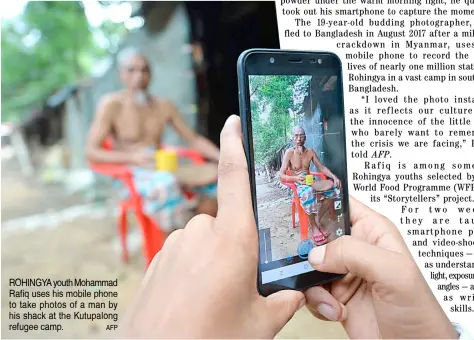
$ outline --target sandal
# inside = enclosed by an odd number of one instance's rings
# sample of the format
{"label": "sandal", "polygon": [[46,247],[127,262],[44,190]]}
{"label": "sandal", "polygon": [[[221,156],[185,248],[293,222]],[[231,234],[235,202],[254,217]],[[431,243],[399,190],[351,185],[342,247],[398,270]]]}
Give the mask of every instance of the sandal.
{"label": "sandal", "polygon": [[316,228],[318,232],[319,231],[324,237],[324,238],[328,238],[330,235],[330,234],[322,225],[318,224],[316,224]]}
{"label": "sandal", "polygon": [[327,239],[323,234],[319,234],[319,235],[312,234],[312,238],[315,244],[315,245],[319,246],[324,244],[327,243],[328,240]]}
{"label": "sandal", "polygon": [[331,235],[330,234],[324,227],[320,226],[318,226],[318,229],[322,235],[326,238],[327,238]]}

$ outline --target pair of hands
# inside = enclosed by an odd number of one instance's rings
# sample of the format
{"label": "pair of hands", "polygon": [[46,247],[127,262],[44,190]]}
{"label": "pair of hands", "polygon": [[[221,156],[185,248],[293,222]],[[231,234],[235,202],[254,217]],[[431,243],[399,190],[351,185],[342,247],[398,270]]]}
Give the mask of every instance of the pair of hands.
{"label": "pair of hands", "polygon": [[[291,180],[296,183],[303,185],[307,184],[306,183],[305,176],[301,175],[299,176],[292,176]],[[341,187],[341,183],[339,179],[335,176],[334,176],[331,178],[332,180],[335,187],[339,188]]]}
{"label": "pair of hands", "polygon": [[355,200],[351,199],[352,236],[344,236],[326,245],[314,248],[309,255],[309,261],[317,270],[336,273],[348,273],[344,278],[326,286],[309,288],[305,293],[297,291],[281,291],[265,298],[259,295],[256,288],[258,255],[257,231],[253,214],[246,160],[241,140],[240,121],[235,115],[227,121],[221,135],[221,155],[219,165],[218,198],[219,208],[216,219],[202,214],[192,219],[184,229],[173,232],[166,241],[163,248],[150,265],[134,303],[121,324],[120,335],[127,338],[245,338],[273,338],[300,307],[306,305],[315,316],[322,319],[342,322],[350,338],[457,338],[457,334],[433,295],[411,256],[397,228],[387,219]]}
{"label": "pair of hands", "polygon": [[[129,163],[130,165],[134,165],[140,167],[147,167],[151,165],[154,165],[155,159],[155,152],[151,150],[144,148],[142,148],[130,153],[129,158]],[[209,159],[210,160],[217,163],[217,159],[213,159],[219,157],[218,156],[217,154],[217,157],[214,156],[213,158]],[[211,143],[206,141],[207,146],[206,147],[206,148],[210,148]]]}
{"label": "pair of hands", "polygon": [[129,154],[130,155],[130,159],[129,163],[132,165],[145,168],[145,167],[149,167],[155,160],[155,152],[147,149],[139,149]]}

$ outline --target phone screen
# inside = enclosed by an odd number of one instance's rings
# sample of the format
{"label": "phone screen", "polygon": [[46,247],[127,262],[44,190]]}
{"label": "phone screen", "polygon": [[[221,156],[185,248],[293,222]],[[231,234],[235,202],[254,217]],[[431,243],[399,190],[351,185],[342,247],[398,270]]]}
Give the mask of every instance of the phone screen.
{"label": "phone screen", "polygon": [[345,134],[341,74],[340,67],[305,67],[279,64],[275,66],[255,67],[247,75],[250,118],[246,121],[251,125],[249,146],[252,160],[254,207],[259,233],[259,286],[301,288],[332,280],[340,275],[315,272],[308,262],[308,254],[312,248],[326,244],[349,232]]}

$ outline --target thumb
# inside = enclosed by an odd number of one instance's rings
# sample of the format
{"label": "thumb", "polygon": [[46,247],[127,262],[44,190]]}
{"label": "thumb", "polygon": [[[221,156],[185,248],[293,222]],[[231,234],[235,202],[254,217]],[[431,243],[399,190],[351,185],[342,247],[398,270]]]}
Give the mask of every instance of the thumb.
{"label": "thumb", "polygon": [[270,321],[274,325],[275,334],[279,332],[285,325],[294,315],[298,310],[304,306],[306,301],[303,293],[299,291],[287,290],[283,290],[275,293],[269,296],[265,300],[266,304]]}
{"label": "thumb", "polygon": [[309,263],[318,271],[323,272],[342,274],[350,273],[365,280],[370,283],[383,283],[391,285],[399,281],[404,276],[402,275],[409,267],[408,258],[399,253],[376,246],[351,236],[345,235],[325,245],[313,248],[310,253],[308,259]]}

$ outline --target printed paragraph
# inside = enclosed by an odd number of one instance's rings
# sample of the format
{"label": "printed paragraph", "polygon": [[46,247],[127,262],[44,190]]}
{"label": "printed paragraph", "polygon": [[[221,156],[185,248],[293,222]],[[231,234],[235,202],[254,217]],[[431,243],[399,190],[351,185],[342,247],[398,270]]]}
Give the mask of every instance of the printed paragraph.
{"label": "printed paragraph", "polygon": [[99,321],[107,331],[116,330],[118,323],[118,291],[118,280],[93,280],[86,278],[53,279],[49,278],[10,278],[8,290],[9,324],[9,330],[24,333],[39,331],[58,332],[65,331],[69,322],[82,323],[86,327]]}
{"label": "printed paragraph", "polygon": [[474,97],[470,89],[474,80],[474,0],[281,0],[278,15],[282,23],[281,34],[286,49],[304,45],[310,50],[328,50],[340,56],[344,73],[344,81],[350,186],[353,195],[364,198],[378,210],[392,219],[400,229],[439,300],[448,311],[461,314],[473,312],[474,292],[474,213],[474,134],[473,117]]}

